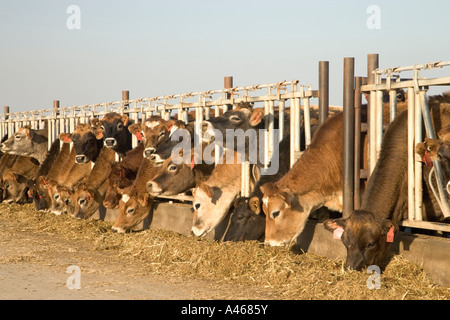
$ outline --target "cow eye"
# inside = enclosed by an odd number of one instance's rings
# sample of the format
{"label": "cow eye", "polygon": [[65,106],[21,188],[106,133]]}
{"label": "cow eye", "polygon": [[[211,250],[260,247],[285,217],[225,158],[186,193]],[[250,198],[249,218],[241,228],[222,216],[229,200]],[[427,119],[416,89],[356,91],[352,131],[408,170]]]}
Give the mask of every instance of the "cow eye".
{"label": "cow eye", "polygon": [[122,130],[123,128],[123,124],[122,123],[118,123],[117,128],[118,130]]}
{"label": "cow eye", "polygon": [[233,115],[229,118],[233,121],[240,121],[241,120],[238,116],[234,115]]}
{"label": "cow eye", "polygon": [[15,138],[16,140],[20,140],[21,138],[21,136],[20,135],[16,135]]}
{"label": "cow eye", "polygon": [[368,249],[373,247],[377,244],[376,243],[375,241],[368,243],[367,247]]}
{"label": "cow eye", "polygon": [[105,128],[102,124],[100,127],[102,131],[105,131]]}
{"label": "cow eye", "polygon": [[172,165],[169,167],[169,171],[173,171],[177,170],[177,166],[176,165]]}
{"label": "cow eye", "polygon": [[10,185],[8,184],[4,187],[7,189],[9,189]]}
{"label": "cow eye", "polygon": [[274,220],[275,219],[280,215],[280,211],[275,211],[271,213],[271,216]]}
{"label": "cow eye", "polygon": [[133,207],[131,207],[127,209],[127,214],[133,214],[135,210]]}
{"label": "cow eye", "polygon": [[166,132],[162,131],[159,133],[159,137],[162,137],[165,133]]}
{"label": "cow eye", "polygon": [[78,202],[79,202],[79,205],[84,205],[86,203],[86,199],[84,198],[80,198]]}
{"label": "cow eye", "polygon": [[55,194],[54,196],[54,200],[58,201],[60,199],[60,195],[59,194]]}

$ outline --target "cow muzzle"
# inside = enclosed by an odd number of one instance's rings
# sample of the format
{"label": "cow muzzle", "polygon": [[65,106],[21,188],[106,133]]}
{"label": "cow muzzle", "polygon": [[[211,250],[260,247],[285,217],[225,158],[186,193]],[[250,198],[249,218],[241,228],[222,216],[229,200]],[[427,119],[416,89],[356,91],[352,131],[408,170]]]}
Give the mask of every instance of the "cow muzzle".
{"label": "cow muzzle", "polygon": [[149,158],[156,150],[156,149],[152,147],[149,147],[145,149],[144,152],[144,157]]}
{"label": "cow muzzle", "polygon": [[112,148],[116,146],[117,144],[117,142],[115,138],[106,138],[104,141],[104,145],[109,148]]}
{"label": "cow muzzle", "polygon": [[76,155],[75,158],[75,162],[79,164],[83,164],[88,162],[87,159],[87,157],[83,154],[79,155]]}
{"label": "cow muzzle", "polygon": [[148,183],[147,181],[146,188],[147,192],[153,196],[157,196],[161,194],[162,192],[162,190],[158,184],[159,183],[157,183],[153,181],[149,181]]}

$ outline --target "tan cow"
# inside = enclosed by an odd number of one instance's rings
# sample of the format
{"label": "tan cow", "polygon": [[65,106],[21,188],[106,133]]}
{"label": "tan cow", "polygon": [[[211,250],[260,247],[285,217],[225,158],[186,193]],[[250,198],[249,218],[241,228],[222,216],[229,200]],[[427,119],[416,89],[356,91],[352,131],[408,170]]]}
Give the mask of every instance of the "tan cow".
{"label": "tan cow", "polygon": [[263,209],[266,216],[265,243],[272,245],[289,245],[302,232],[310,213],[324,205],[330,210],[342,212],[342,204],[343,130],[343,113],[338,113],[325,121],[316,131],[310,145],[289,171],[279,180],[275,183],[268,183],[261,186],[263,194]]}

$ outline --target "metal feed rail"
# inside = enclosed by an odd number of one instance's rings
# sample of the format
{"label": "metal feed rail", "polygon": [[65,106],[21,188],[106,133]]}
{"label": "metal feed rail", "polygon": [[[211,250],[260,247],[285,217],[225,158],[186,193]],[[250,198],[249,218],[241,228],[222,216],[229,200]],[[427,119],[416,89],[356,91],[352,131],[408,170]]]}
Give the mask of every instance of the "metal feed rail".
{"label": "metal feed rail", "polygon": [[[300,141],[301,106],[303,102],[306,146],[310,144],[311,139],[310,116],[310,99],[318,97],[318,90],[312,90],[311,86],[300,85],[297,80],[266,84],[188,93],[118,101],[67,107],[59,107],[59,103],[53,108],[22,112],[5,113],[1,115],[0,126],[0,137],[6,135],[10,136],[22,126],[29,125],[34,129],[40,129],[47,128],[49,135],[49,146],[63,132],[73,132],[78,123],[88,123],[90,118],[100,117],[110,112],[125,114],[136,122],[155,114],[159,115],[166,119],[176,116],[180,120],[188,122],[188,112],[195,110],[195,131],[201,138],[201,128],[202,120],[209,120],[211,107],[217,117],[221,111],[227,111],[229,106],[233,106],[240,102],[254,102],[256,107],[262,102],[266,116],[265,124],[265,133],[264,164],[268,164],[275,144],[283,138],[286,103],[288,101],[290,109],[291,166],[301,154]],[[242,172],[242,184],[241,193],[244,197],[250,194],[250,172],[248,164],[244,164]],[[275,137],[274,130],[275,102],[278,102],[279,122],[279,135]],[[133,146],[137,145],[137,140],[133,136]],[[181,197],[185,200],[190,197]]]}
{"label": "metal feed rail", "polygon": [[[408,105],[408,219],[400,223],[404,226],[445,231],[450,231],[450,226],[446,224],[422,221],[423,196],[422,183],[422,164],[415,153],[415,145],[423,141],[422,125],[425,125],[426,137],[436,139],[436,134],[433,129],[426,92],[430,86],[443,86],[450,85],[450,77],[428,78],[419,76],[421,71],[450,66],[450,61],[446,61],[403,67],[376,69],[372,72],[374,79],[373,83],[361,86],[361,91],[370,93],[370,103],[369,118],[369,174],[373,171],[380,151],[383,131],[382,113],[383,103],[383,90],[388,90],[390,97],[390,115],[391,122],[396,114],[396,89],[406,89]],[[444,217],[450,217],[449,199],[444,184],[441,165],[439,161],[434,161],[438,191],[435,195],[441,207]],[[413,71],[413,78],[402,81],[399,74],[405,71]],[[386,78],[382,79],[383,74]]]}

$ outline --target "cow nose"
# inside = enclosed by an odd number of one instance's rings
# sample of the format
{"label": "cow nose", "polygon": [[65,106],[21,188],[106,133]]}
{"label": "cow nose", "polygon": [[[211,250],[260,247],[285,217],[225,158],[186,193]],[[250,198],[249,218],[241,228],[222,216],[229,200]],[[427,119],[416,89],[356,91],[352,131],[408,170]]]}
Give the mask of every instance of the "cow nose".
{"label": "cow nose", "polygon": [[86,157],[83,153],[82,155],[76,155],[75,160],[77,163],[82,164],[80,163],[85,163],[86,161]]}
{"label": "cow nose", "polygon": [[152,147],[149,147],[145,149],[144,152],[144,157],[145,157],[149,158],[155,151],[156,149]]}
{"label": "cow nose", "polygon": [[154,182],[150,181],[148,183],[147,181],[146,188],[147,192],[150,193],[152,192],[153,188],[153,183]]}
{"label": "cow nose", "polygon": [[115,138],[106,138],[104,142],[105,146],[108,147],[112,147],[116,146],[117,142]]}

